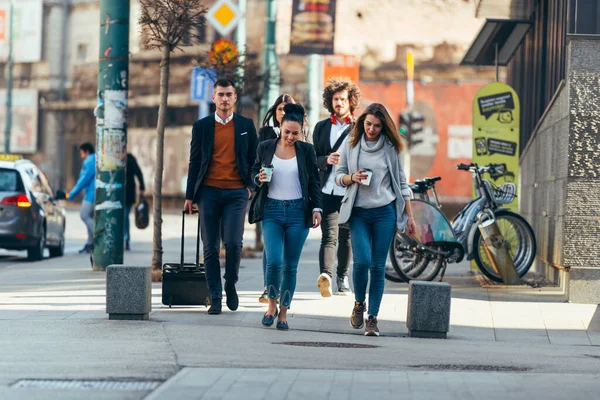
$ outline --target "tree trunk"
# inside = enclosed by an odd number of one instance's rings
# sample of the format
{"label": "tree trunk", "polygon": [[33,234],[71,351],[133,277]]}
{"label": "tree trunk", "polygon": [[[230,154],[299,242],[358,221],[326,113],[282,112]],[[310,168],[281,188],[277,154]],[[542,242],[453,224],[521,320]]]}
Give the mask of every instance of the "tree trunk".
{"label": "tree trunk", "polygon": [[171,50],[167,44],[162,49],[162,57],[160,67],[160,101],[157,127],[156,160],[153,190],[154,223],[153,242],[152,269],[162,269],[162,257],[163,253],[162,240],[162,185],[164,157],[164,141],[168,102],[169,72]]}

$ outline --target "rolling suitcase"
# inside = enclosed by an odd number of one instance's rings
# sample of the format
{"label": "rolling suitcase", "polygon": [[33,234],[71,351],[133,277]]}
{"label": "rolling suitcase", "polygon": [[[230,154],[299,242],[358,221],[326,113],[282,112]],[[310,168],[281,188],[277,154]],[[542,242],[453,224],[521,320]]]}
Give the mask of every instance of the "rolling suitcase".
{"label": "rolling suitcase", "polygon": [[210,298],[204,269],[204,265],[199,263],[200,223],[198,218],[198,226],[196,246],[196,263],[184,263],[185,211],[182,211],[182,218],[181,254],[179,263],[164,263],[162,270],[162,303],[170,307],[176,305],[183,306],[202,305],[206,306],[210,305]]}

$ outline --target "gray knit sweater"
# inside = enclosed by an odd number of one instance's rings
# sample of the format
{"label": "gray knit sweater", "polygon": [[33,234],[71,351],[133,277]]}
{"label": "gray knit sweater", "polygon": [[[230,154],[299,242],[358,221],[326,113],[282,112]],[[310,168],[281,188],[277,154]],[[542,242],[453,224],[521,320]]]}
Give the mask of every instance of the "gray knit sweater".
{"label": "gray knit sweater", "polygon": [[359,169],[370,169],[373,173],[369,187],[362,184],[358,186],[358,191],[354,206],[362,208],[369,209],[385,206],[394,201],[396,197],[391,184],[391,178],[383,148],[385,137],[381,134],[377,142],[370,142],[365,140],[364,134],[360,142],[360,151],[358,159],[358,165]]}

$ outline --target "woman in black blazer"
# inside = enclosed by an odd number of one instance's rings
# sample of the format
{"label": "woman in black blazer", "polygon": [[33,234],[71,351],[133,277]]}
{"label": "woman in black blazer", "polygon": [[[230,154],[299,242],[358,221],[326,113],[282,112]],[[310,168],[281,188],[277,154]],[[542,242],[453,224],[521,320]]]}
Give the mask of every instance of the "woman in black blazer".
{"label": "woman in black blazer", "polygon": [[[287,94],[281,94],[275,101],[275,102],[268,110],[263,120],[263,125],[258,132],[259,143],[268,140],[277,139],[280,135],[280,127],[284,113],[284,106],[287,104],[295,104],[295,101],[291,95]],[[263,269],[264,291],[258,299],[260,303],[268,303],[268,297],[266,279],[266,256],[263,250]]]}
{"label": "woman in black blazer", "polygon": [[[269,302],[269,308],[262,320],[263,325],[271,326],[278,315],[277,329],[288,330],[287,315],[295,290],[297,269],[303,246],[310,228],[317,228],[321,222],[321,192],[315,153],[313,146],[302,141],[304,118],[304,110],[302,106],[294,104],[285,104],[281,127],[281,136],[277,139],[264,141],[259,145],[256,161],[250,173],[259,187],[250,207],[249,218],[251,224],[262,220],[267,265],[266,280]],[[280,297],[280,311],[277,310],[277,297]],[[268,174],[267,166],[272,166],[272,174]]]}

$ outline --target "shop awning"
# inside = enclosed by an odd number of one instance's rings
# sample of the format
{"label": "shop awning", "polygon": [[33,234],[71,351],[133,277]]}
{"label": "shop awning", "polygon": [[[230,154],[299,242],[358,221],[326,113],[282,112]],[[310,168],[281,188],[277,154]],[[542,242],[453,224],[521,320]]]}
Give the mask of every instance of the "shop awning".
{"label": "shop awning", "polygon": [[461,62],[461,65],[492,66],[496,66],[496,46],[498,50],[498,66],[506,66],[512,57],[517,48],[524,38],[532,23],[527,20],[497,19],[488,19],[474,40],[466,54]]}

